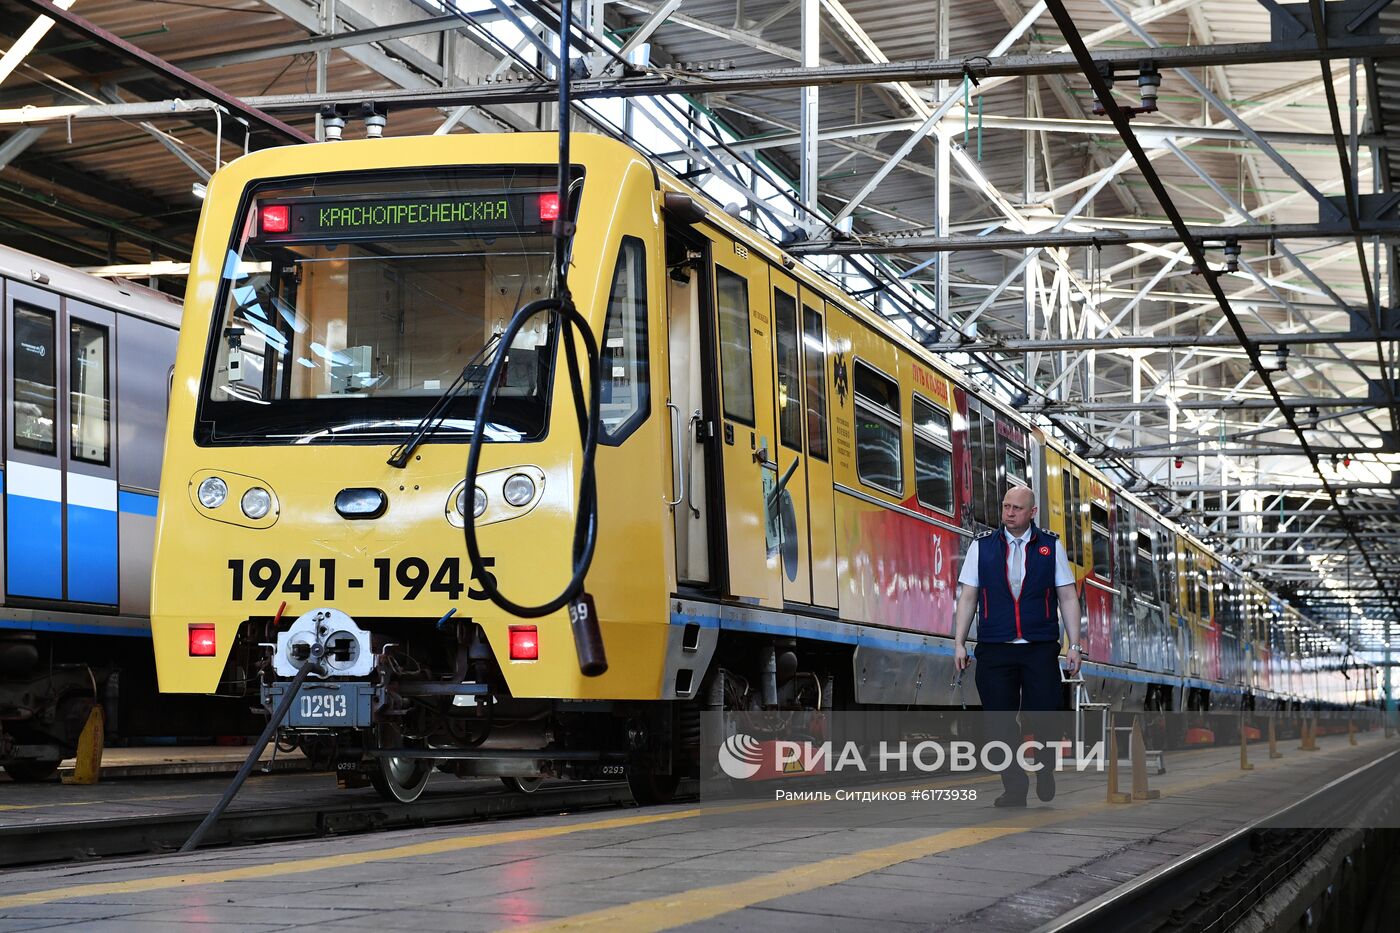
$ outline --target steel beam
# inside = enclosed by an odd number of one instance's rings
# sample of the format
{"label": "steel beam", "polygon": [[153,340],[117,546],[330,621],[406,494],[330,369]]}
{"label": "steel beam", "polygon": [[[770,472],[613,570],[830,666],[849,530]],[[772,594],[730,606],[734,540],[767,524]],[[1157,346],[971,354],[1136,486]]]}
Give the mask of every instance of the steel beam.
{"label": "steel beam", "polygon": [[[1284,478],[1276,482],[1261,482],[1233,484],[1153,483],[1151,488],[1143,491],[1155,491],[1177,493],[1236,493],[1246,491],[1270,492],[1285,495],[1300,495],[1310,493],[1325,494],[1329,486],[1318,483],[1290,483]],[[1400,491],[1390,483],[1382,481],[1372,482],[1330,482],[1330,489],[1338,491],[1382,490],[1391,491]]]}
{"label": "steel beam", "polygon": [[[1339,512],[1329,507],[1318,509],[1278,509],[1262,511],[1235,511],[1219,510],[1197,511],[1192,513],[1194,517],[1209,518],[1236,517],[1276,518],[1280,517],[1339,516]],[[1398,503],[1392,502],[1384,503],[1392,508],[1384,508],[1369,512],[1364,508],[1365,503],[1352,502],[1349,509],[1356,517],[1366,519],[1396,517],[1400,519],[1400,513],[1396,513],[1392,507]],[[1251,532],[1233,531],[1229,533],[1242,536],[1250,536]],[[1400,527],[1395,530],[1400,533]]]}
{"label": "steel beam", "polygon": [[0,170],[4,169],[9,163],[20,155],[48,131],[48,127],[40,126],[36,127],[25,127],[13,133],[0,143]]}
{"label": "steel beam", "polygon": [[[1115,447],[1103,450],[1089,451],[1084,455],[1090,459],[1109,460],[1118,458],[1139,459],[1189,459],[1220,456],[1239,458],[1248,457],[1276,457],[1307,456],[1307,452],[1296,447],[1259,445],[1213,449],[1190,446],[1178,446],[1159,448],[1151,446],[1139,449]],[[1374,448],[1335,448],[1312,446],[1312,452],[1322,456],[1352,456],[1364,454],[1394,453]]]}
{"label": "steel beam", "polygon": [[[1002,340],[974,339],[926,344],[927,348],[935,352],[1024,352],[1098,350],[1109,352],[1144,349],[1201,348],[1220,347],[1243,348],[1235,334],[1177,335],[1149,335],[1119,335],[1108,337],[1031,340],[1016,338]],[[1282,345],[1291,346],[1321,344],[1365,344],[1374,342],[1376,336],[1349,332],[1329,333],[1279,333],[1247,334],[1250,344],[1267,346]],[[1400,340],[1400,334],[1381,334],[1383,340]]]}
{"label": "steel beam", "polygon": [[[456,30],[462,26],[461,20],[453,13],[405,23],[369,27],[327,35],[319,35],[295,41],[282,42],[222,53],[170,60],[172,64],[188,71],[210,70],[242,64],[271,60],[327,50],[340,49]],[[130,69],[109,74],[105,79],[116,85],[145,74],[142,70]],[[473,15],[479,22],[494,18],[487,12]]]}
{"label": "steel beam", "polygon": [[[1069,134],[1117,137],[1112,127],[1099,121],[1069,118],[1022,117],[985,114],[980,118],[986,129],[1011,130],[1033,133]],[[1240,142],[1248,138],[1239,130],[1227,127],[1186,126],[1135,121],[1134,131],[1140,138],[1150,141],[1186,138],[1204,141]],[[826,129],[817,134],[822,142],[882,135],[913,130],[920,124],[918,120],[881,120]],[[1274,130],[1259,130],[1257,135],[1274,144],[1304,146],[1332,146],[1334,137],[1329,133]],[[735,148],[745,152],[798,145],[798,133],[772,133],[755,136],[735,143]],[[1361,146],[1373,148],[1387,148],[1390,141],[1382,135],[1362,133],[1357,137]],[[946,119],[960,126],[963,117],[956,106]]]}
{"label": "steel beam", "polygon": [[[1022,413],[1077,413],[1165,412],[1174,408],[1178,410],[1228,411],[1243,410],[1275,410],[1280,406],[1270,398],[1222,398],[1213,400],[1197,400],[1134,402],[1091,402],[1057,401],[1039,405],[1033,403],[1017,407]],[[1354,398],[1317,397],[1286,398],[1284,403],[1286,407],[1301,409],[1330,407],[1365,408],[1365,403]]]}
{"label": "steel beam", "polygon": [[[1016,250],[1037,247],[1098,247],[1137,244],[1166,244],[1182,242],[1180,234],[1169,226],[1142,229],[1050,230],[1027,234],[999,232],[976,236],[864,236],[848,240],[821,240],[791,245],[786,250],[796,255],[943,252],[989,250]],[[1350,239],[1355,233],[1349,226],[1334,224],[1267,224],[1243,226],[1217,226],[1195,225],[1188,228],[1191,236],[1200,241],[1303,239]],[[1362,232],[1389,240],[1400,238],[1400,222],[1363,224]]]}
{"label": "steel beam", "polygon": [[[34,49],[52,27],[54,20],[50,17],[41,14],[0,57],[0,83],[3,83]],[[74,4],[75,0],[56,0],[56,7],[66,9]]]}
{"label": "steel beam", "polygon": [[[960,80],[964,63],[963,58],[870,64],[826,65],[819,68],[739,69],[691,72],[680,75],[661,73],[632,77],[595,77],[574,81],[570,95],[578,100],[782,89],[814,85],[847,85]],[[350,103],[373,99],[398,109],[549,102],[558,95],[554,84],[530,79],[483,86],[353,90],[317,95],[298,94],[251,97],[245,103],[271,113],[309,113],[328,103]],[[1317,60],[1319,50],[1311,43],[1270,43],[1265,42],[1153,49],[1150,57],[1161,67],[1191,67],[1214,64],[1283,63]],[[4,111],[0,122],[35,123],[117,116],[148,119],[164,117],[168,102],[121,109],[76,107],[34,108],[28,116],[14,110]],[[977,66],[979,75],[1073,74],[1079,71],[1071,53],[1004,55]],[[1330,49],[1337,57],[1400,58],[1400,36],[1334,41]],[[1141,49],[1119,49],[1096,52],[1093,59],[1135,68],[1145,55]],[[52,7],[47,0],[17,0],[28,5]]]}
{"label": "steel beam", "polygon": [[120,55],[140,62],[158,75],[184,86],[256,126],[295,142],[313,142],[311,137],[265,112],[174,66],[81,17],[61,8],[48,0],[16,0],[20,4],[63,23],[65,27],[87,37],[101,46]]}

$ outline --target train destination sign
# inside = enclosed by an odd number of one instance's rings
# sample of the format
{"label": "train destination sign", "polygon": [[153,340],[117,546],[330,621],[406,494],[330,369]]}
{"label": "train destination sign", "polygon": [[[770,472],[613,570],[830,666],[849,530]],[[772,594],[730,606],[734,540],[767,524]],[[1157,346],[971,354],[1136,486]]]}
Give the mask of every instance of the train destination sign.
{"label": "train destination sign", "polygon": [[509,193],[422,197],[282,199],[258,203],[258,233],[260,239],[355,239],[412,236],[442,236],[496,234],[538,229],[543,226],[537,204],[540,194]]}

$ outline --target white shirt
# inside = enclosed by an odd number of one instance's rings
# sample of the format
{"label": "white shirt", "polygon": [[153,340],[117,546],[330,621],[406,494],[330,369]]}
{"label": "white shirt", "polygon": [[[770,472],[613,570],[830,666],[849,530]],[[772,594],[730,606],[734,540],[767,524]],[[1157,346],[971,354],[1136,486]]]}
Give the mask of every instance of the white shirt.
{"label": "white shirt", "polygon": [[[980,586],[979,565],[979,540],[974,540],[970,545],[959,576],[959,583],[976,588]],[[1054,542],[1055,576],[1055,586],[1074,585],[1075,578],[1068,562],[1067,553],[1061,541],[1057,537]],[[1011,563],[1015,548],[1014,542],[1019,541],[1023,550],[1028,543],[1032,532],[1029,526],[1021,536],[1014,536],[1004,529],[1002,531],[1007,541],[1008,580],[1011,575]],[[1012,643],[1026,643],[1026,639],[1017,639]],[[1019,595],[1019,585],[1012,593]],[[1024,552],[1022,566],[1024,576]]]}

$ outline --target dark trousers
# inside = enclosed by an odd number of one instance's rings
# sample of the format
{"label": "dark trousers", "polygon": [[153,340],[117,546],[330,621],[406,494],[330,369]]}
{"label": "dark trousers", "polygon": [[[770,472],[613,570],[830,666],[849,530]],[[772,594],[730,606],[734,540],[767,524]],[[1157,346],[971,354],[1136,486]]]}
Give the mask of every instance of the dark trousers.
{"label": "dark trousers", "polygon": [[[976,647],[975,679],[983,708],[988,714],[988,740],[1004,741],[1015,751],[1026,733],[1034,733],[1038,741],[1045,742],[1059,737],[1049,735],[1054,725],[1052,716],[1041,724],[1033,715],[1024,716],[1018,725],[1017,711],[1029,713],[1061,710],[1063,691],[1058,658],[1059,643],[1046,641],[1022,644],[1006,643],[979,643]],[[1029,783],[1027,773],[1014,762],[1001,775],[1005,792],[1010,796],[1025,798]],[[1054,752],[1046,749],[1036,760],[1043,766],[1054,766]]]}

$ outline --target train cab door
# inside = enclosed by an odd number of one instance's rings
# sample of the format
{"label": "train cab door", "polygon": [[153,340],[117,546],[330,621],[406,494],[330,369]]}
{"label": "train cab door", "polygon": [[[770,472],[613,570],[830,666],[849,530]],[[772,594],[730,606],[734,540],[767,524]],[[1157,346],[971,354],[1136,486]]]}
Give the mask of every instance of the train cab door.
{"label": "train cab door", "polygon": [[780,513],[766,505],[780,481],[775,427],[772,355],[771,288],[767,264],[741,244],[721,236],[713,247],[714,329],[718,360],[719,418],[714,420],[723,494],[724,549],[729,596],[742,601],[776,608],[782,605]]}
{"label": "train cab door", "polygon": [[111,607],[118,605],[117,516],[117,482],[110,423],[111,378],[114,314],[23,285],[11,285],[6,302],[8,390],[12,402],[5,440],[4,512],[6,533],[5,584],[6,596],[23,600],[64,600]]}
{"label": "train cab door", "polygon": [[666,243],[669,388],[667,408],[672,436],[673,515],[675,534],[676,579],[679,587],[710,591],[714,585],[711,522],[711,472],[707,455],[706,426],[714,423],[711,402],[707,400],[705,373],[714,370],[712,344],[702,339],[713,313],[704,240],[687,231],[669,230]]}
{"label": "train cab door", "polygon": [[777,270],[770,270],[771,290],[774,406],[776,425],[776,483],[771,490],[765,485],[765,506],[777,531],[783,601],[787,603],[812,604],[812,585],[808,477],[810,466],[804,441],[801,315],[797,283]]}
{"label": "train cab door", "polygon": [[834,305],[826,305],[824,313],[822,299],[804,288],[800,295],[802,362],[804,393],[807,492],[812,581],[812,601],[814,605],[835,609],[838,605],[838,574],[835,520],[835,494],[833,470],[830,461],[829,388],[832,371],[828,364],[827,343],[827,322],[831,313],[839,313]]}

